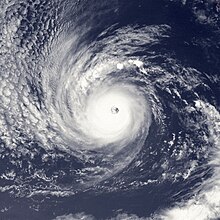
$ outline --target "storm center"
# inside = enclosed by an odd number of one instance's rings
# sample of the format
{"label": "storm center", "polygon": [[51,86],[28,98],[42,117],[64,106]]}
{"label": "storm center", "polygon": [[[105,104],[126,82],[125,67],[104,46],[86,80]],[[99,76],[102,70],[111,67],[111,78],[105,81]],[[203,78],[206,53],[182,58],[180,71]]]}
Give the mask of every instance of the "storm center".
{"label": "storm center", "polygon": [[112,114],[117,114],[119,112],[119,108],[115,106],[114,105],[111,109]]}

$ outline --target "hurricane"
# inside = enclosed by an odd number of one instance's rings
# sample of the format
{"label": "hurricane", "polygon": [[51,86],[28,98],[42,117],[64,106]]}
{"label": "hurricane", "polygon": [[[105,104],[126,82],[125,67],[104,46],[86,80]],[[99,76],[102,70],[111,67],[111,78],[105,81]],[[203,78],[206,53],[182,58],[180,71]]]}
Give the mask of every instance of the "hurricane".
{"label": "hurricane", "polygon": [[148,0],[103,0],[1,0],[0,5],[0,219],[32,219],[75,220],[79,219],[96,220],[161,220],[207,220],[220,218],[220,75],[220,16],[220,3],[216,0],[194,1]]}

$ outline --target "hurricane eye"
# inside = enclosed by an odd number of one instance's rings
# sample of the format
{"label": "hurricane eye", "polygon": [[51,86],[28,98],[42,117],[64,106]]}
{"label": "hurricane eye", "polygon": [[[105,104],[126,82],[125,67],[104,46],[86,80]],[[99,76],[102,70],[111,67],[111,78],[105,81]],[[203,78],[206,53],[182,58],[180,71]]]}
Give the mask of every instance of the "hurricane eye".
{"label": "hurricane eye", "polygon": [[114,105],[111,109],[111,113],[114,114],[118,114],[119,112],[119,108],[115,106]]}

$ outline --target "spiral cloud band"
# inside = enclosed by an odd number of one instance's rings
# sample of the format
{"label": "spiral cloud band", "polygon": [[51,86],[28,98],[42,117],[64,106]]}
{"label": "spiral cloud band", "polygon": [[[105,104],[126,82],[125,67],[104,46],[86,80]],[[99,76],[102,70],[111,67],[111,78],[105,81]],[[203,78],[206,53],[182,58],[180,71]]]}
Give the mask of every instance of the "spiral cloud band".
{"label": "spiral cloud band", "polygon": [[[71,138],[75,140],[81,137],[79,141],[85,144],[90,149],[99,148],[110,144],[111,145],[117,144],[118,151],[127,144],[133,141],[139,136],[147,133],[151,120],[150,108],[143,91],[139,90],[136,86],[132,84],[132,79],[115,81],[114,77],[111,75],[112,71],[118,71],[118,65],[116,60],[108,60],[108,62],[100,64],[98,63],[88,71],[84,72],[81,72],[82,70],[69,69],[64,73],[66,81],[63,81],[60,89],[59,85],[49,85],[53,82],[57,80],[54,76],[59,78],[59,70],[56,70],[56,74],[51,75],[51,78],[47,79],[48,84],[46,88],[53,86],[53,94],[51,94],[51,98],[56,97],[56,100],[52,101],[52,111],[57,119],[62,125],[64,136],[67,135],[73,136],[75,132],[75,137]],[[124,71],[128,71],[125,66],[121,64]],[[97,56],[97,60],[102,60],[105,58],[101,58]],[[68,62],[66,59],[64,65],[68,66]],[[79,77],[77,76],[83,73],[83,77]],[[131,61],[126,64],[131,66]],[[80,63],[81,68],[83,69],[82,63]],[[70,128],[69,132],[65,131]]]}

